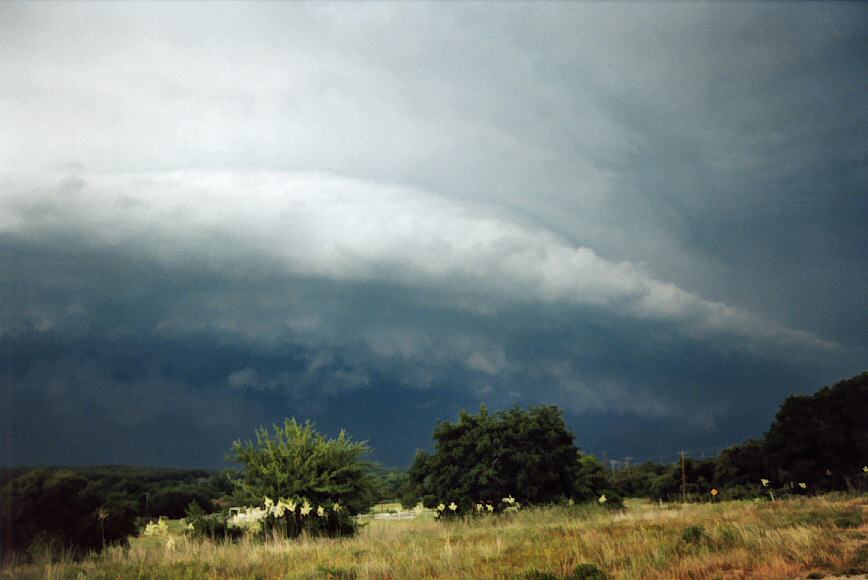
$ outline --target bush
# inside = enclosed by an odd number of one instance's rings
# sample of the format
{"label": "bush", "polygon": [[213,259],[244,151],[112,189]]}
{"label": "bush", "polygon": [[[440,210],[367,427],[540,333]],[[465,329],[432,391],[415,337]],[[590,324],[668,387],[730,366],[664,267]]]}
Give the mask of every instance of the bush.
{"label": "bush", "polygon": [[706,537],[705,531],[703,527],[698,525],[694,525],[684,528],[682,534],[682,540],[690,544],[698,544],[703,541]]}
{"label": "bush", "polygon": [[326,566],[320,566],[317,571],[324,575],[327,580],[352,580],[357,579],[358,575],[355,569],[347,569],[338,567]]}
{"label": "bush", "polygon": [[605,496],[605,502],[601,502],[601,504],[604,508],[612,510],[625,510],[623,499],[617,492],[607,489],[603,489],[596,497],[596,499],[599,503],[599,498]]}
{"label": "bush", "polygon": [[[231,458],[244,465],[243,478],[235,498],[242,504],[258,506],[265,502],[266,516],[262,523],[266,528],[293,537],[305,530],[314,535],[344,535],[353,533],[357,527],[352,516],[364,512],[374,503],[374,481],[371,475],[371,465],[362,458],[370,451],[366,443],[353,441],[342,431],[336,439],[328,439],[317,432],[310,421],[300,424],[293,419],[287,419],[282,427],[273,424],[272,434],[263,426],[256,430],[256,442],[235,441]],[[270,512],[268,502],[276,502],[283,506],[280,516]],[[304,505],[311,508],[305,513]]]}
{"label": "bush", "polygon": [[862,512],[860,508],[852,508],[835,518],[835,525],[839,528],[859,528],[862,524]]}
{"label": "bush", "polygon": [[607,574],[601,570],[593,563],[581,563],[576,566],[571,576],[567,576],[569,580],[607,580]]}
{"label": "bush", "polygon": [[191,502],[187,508],[185,516],[185,521],[188,527],[186,533],[189,537],[197,539],[209,539],[217,541],[222,540],[232,540],[239,539],[243,534],[241,530],[234,528],[230,528],[227,524],[227,518],[225,513],[207,513],[195,502]]}
{"label": "bush", "polygon": [[523,578],[526,580],[560,580],[560,577],[554,574],[547,572],[535,570],[530,570],[525,573]]}
{"label": "bush", "polygon": [[724,524],[719,527],[717,531],[717,547],[721,549],[728,549],[737,546],[741,541],[741,536],[738,529],[734,525]]}

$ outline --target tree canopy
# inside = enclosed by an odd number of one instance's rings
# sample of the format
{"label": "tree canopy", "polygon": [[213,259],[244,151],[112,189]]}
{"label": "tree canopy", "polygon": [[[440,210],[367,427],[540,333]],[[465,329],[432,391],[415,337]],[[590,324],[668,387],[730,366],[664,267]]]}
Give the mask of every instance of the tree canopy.
{"label": "tree canopy", "polygon": [[409,505],[418,501],[431,508],[442,502],[455,502],[463,510],[469,510],[478,503],[498,503],[504,497],[511,496],[526,504],[539,504],[596,493],[589,488],[577,486],[583,469],[597,478],[602,472],[586,462],[580,465],[578,450],[574,444],[574,437],[565,424],[560,410],[555,406],[540,406],[525,410],[518,408],[492,413],[483,405],[475,415],[462,410],[456,423],[439,422],[434,431],[435,449],[433,453],[418,452],[409,474],[410,481],[402,502]]}
{"label": "tree canopy", "polygon": [[273,498],[305,498],[314,504],[330,505],[337,501],[350,514],[362,513],[372,505],[374,495],[371,465],[365,459],[370,450],[366,443],[354,441],[343,431],[332,440],[317,432],[312,422],[298,423],[294,418],[285,420],[283,426],[273,425],[270,433],[263,425],[256,430],[255,441],[235,441],[230,458],[243,465],[243,494],[257,504],[266,496]]}
{"label": "tree canopy", "polygon": [[868,454],[868,372],[864,373],[821,389],[812,395],[791,395],[784,400],[769,430],[761,440],[748,442],[728,450],[723,457],[730,469],[743,478],[765,477],[780,482],[805,482],[815,489],[844,489],[853,487],[860,476]]}

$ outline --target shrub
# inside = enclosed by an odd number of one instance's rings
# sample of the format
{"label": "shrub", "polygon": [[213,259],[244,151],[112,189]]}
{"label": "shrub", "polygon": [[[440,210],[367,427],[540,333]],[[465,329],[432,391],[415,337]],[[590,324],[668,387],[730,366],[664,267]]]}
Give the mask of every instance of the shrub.
{"label": "shrub", "polygon": [[189,537],[199,539],[224,540],[233,540],[238,539],[243,535],[241,530],[234,528],[230,528],[227,523],[227,514],[223,513],[216,513],[208,514],[195,502],[191,502],[187,508],[184,520],[188,525],[186,533]]}
{"label": "shrub", "polygon": [[[263,426],[256,430],[256,442],[234,442],[231,458],[244,465],[243,478],[235,498],[245,505],[257,506],[284,499],[286,505],[293,505],[280,516],[273,515],[266,504],[267,517],[263,523],[267,529],[279,531],[289,536],[297,536],[304,530],[316,535],[342,535],[354,533],[356,525],[352,516],[365,511],[372,505],[374,496],[374,481],[371,475],[371,465],[363,459],[370,450],[365,443],[352,441],[342,430],[336,439],[328,439],[317,432],[310,421],[300,425],[295,419],[287,419],[282,427],[273,424],[272,434]],[[306,501],[313,513],[302,513],[302,506]],[[324,511],[323,517],[315,517],[320,506]]]}
{"label": "shrub", "polygon": [[835,525],[839,528],[859,528],[862,524],[862,513],[860,508],[852,508],[835,518]]}
{"label": "shrub", "polygon": [[593,563],[581,563],[576,566],[572,574],[566,578],[570,580],[607,580],[607,574],[601,570]]}
{"label": "shrub", "polygon": [[741,537],[738,530],[734,525],[724,524],[719,527],[717,531],[717,546],[722,549],[728,549],[736,546],[741,542]]}
{"label": "shrub", "polygon": [[682,532],[682,540],[690,544],[698,544],[703,541],[706,537],[705,531],[703,527],[698,525],[693,525],[685,528]]}
{"label": "shrub", "polygon": [[[620,494],[609,489],[603,489],[597,497],[597,502],[605,508],[612,510],[625,510],[623,499]],[[601,503],[598,499],[605,496],[605,501]]]}
{"label": "shrub", "polygon": [[525,573],[523,578],[526,580],[560,580],[559,576],[551,573],[542,571],[534,570],[530,570]]}
{"label": "shrub", "polygon": [[320,566],[317,570],[329,580],[353,580],[357,578],[357,572],[353,569],[347,569],[338,567],[326,566]]}

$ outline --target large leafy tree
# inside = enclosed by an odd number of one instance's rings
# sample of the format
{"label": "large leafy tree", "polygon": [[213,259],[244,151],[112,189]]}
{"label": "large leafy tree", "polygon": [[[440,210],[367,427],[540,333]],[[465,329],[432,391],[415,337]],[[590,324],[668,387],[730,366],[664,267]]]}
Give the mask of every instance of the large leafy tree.
{"label": "large leafy tree", "polygon": [[764,452],[767,464],[779,480],[806,481],[819,488],[840,489],[853,486],[854,478],[859,476],[868,456],[868,380],[868,372],[821,389],[812,396],[790,396],[782,404],[771,427],[764,437]]}
{"label": "large leafy tree", "polygon": [[457,423],[439,422],[434,431],[435,449],[433,453],[418,452],[409,474],[410,481],[403,502],[409,504],[419,501],[430,508],[441,502],[455,502],[463,511],[471,509],[476,503],[497,503],[504,497],[511,495],[523,504],[539,504],[577,496],[577,483],[581,470],[573,435],[568,429],[558,408],[554,406],[540,406],[525,410],[517,408],[490,414],[483,404],[476,415],[461,411]]}
{"label": "large leafy tree", "polygon": [[283,426],[273,425],[271,431],[262,426],[256,430],[255,440],[235,441],[230,458],[243,465],[243,499],[259,504],[265,496],[275,499],[281,498],[306,499],[315,505],[331,505],[337,501],[349,515],[364,512],[371,506],[374,496],[371,466],[365,459],[370,450],[366,443],[354,441],[343,431],[332,440],[317,432],[310,420],[302,424],[293,419],[285,419]]}
{"label": "large leafy tree", "polygon": [[[865,490],[868,483],[865,465],[868,454],[868,422],[865,418],[868,407],[868,372],[821,389],[813,395],[792,395],[784,400],[769,430],[762,438],[752,439],[724,450],[719,457],[710,462],[686,462],[688,492],[706,493],[711,486],[721,487],[722,497],[756,497],[769,491],[765,486],[787,493],[800,493],[796,483],[805,483],[808,490]],[[680,468],[646,463],[641,469],[618,471],[612,478],[614,486],[620,493],[665,499],[677,499],[680,485]]]}

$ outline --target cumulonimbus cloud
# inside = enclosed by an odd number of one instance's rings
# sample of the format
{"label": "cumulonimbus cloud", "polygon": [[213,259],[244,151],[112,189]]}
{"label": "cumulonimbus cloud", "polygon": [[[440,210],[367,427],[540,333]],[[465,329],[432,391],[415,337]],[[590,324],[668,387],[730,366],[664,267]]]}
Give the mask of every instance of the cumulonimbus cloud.
{"label": "cumulonimbus cloud", "polygon": [[232,267],[252,256],[287,274],[327,278],[338,281],[381,280],[412,288],[436,286],[458,295],[484,295],[489,304],[507,304],[513,301],[574,304],[603,308],[625,317],[673,321],[698,334],[719,332],[814,348],[834,348],[833,344],[804,331],[792,329],[699,296],[657,279],[633,263],[607,261],[589,248],[573,245],[551,232],[469,203],[464,204],[419,190],[323,174],[267,172],[245,173],[209,172],[174,172],[157,174],[11,175],[2,176],[0,204],[0,233],[33,239],[74,233],[94,245],[126,249],[171,262],[202,261],[231,275]]}

